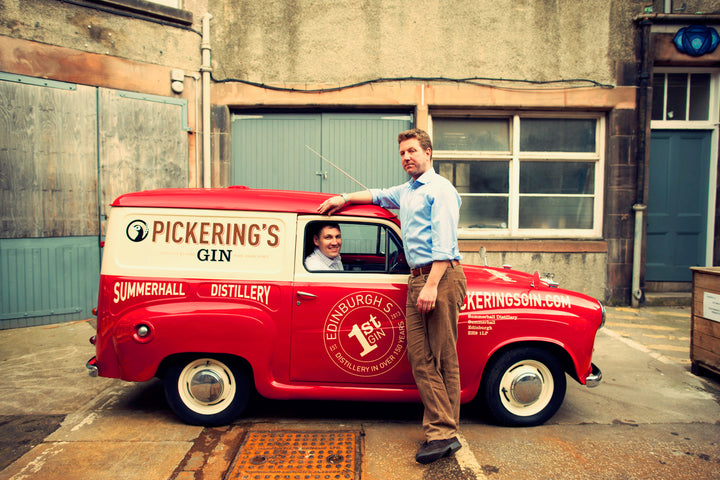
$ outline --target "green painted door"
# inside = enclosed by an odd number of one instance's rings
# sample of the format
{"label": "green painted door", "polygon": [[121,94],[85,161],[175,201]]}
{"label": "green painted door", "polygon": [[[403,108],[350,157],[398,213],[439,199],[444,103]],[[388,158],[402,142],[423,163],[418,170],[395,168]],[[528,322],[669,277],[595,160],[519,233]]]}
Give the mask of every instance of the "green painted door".
{"label": "green painted door", "polygon": [[397,133],[412,127],[412,117],[408,115],[369,113],[334,113],[272,114],[234,115],[232,123],[232,184],[251,187],[308,191],[334,192],[338,193],[358,190],[362,188],[347,176],[353,177],[368,188],[390,186],[406,181],[407,177],[401,167],[397,151]]}
{"label": "green painted door", "polygon": [[[408,177],[402,168],[398,151],[397,134],[412,127],[410,115],[358,114],[323,114],[322,155],[368,188],[383,188],[406,182]],[[327,172],[322,191],[339,193],[356,191],[363,188],[327,162],[323,162],[323,171]]]}
{"label": "green painted door", "polygon": [[321,160],[305,146],[321,151],[321,118],[319,114],[264,114],[262,115],[234,115],[232,123],[232,184],[252,187],[312,191],[320,191],[322,183],[320,174]]}
{"label": "green painted door", "polygon": [[711,135],[711,131],[681,130],[656,130],[652,132],[650,154],[646,269],[646,281],[684,282],[692,279],[689,267],[705,265],[706,255],[708,193]]}

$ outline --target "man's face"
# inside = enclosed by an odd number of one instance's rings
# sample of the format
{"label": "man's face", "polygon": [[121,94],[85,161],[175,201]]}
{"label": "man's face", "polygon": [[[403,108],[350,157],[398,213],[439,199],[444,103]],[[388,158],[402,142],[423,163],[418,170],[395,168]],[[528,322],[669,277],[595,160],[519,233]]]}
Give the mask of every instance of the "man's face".
{"label": "man's face", "polygon": [[403,167],[408,174],[416,180],[424,173],[431,168],[431,149],[422,150],[419,140],[415,138],[410,138],[399,143],[399,151]]}
{"label": "man's face", "polygon": [[319,234],[314,236],[313,239],[315,244],[326,257],[333,259],[339,255],[342,242],[340,229],[327,226],[322,228]]}

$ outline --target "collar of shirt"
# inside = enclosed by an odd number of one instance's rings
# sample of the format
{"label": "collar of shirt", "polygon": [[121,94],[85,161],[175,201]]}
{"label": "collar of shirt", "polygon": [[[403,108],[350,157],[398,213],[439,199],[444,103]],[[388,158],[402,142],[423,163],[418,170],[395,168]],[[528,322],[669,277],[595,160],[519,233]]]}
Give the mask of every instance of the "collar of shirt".
{"label": "collar of shirt", "polygon": [[436,177],[441,177],[435,172],[434,167],[430,167],[429,169],[419,176],[417,180],[411,178],[408,182],[411,188],[418,188],[423,185],[431,183]]}
{"label": "collar of shirt", "polygon": [[339,255],[333,259],[326,256],[317,246],[313,254],[317,260],[318,260],[330,270],[343,270],[342,264],[341,255]]}

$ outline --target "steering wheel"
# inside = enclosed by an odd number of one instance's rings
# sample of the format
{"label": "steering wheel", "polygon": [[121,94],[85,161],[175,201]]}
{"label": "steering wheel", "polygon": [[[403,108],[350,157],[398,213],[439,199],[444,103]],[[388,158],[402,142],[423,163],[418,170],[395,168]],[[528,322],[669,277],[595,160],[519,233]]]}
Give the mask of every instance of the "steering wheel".
{"label": "steering wheel", "polygon": [[399,250],[394,251],[396,252],[391,253],[391,254],[388,261],[388,272],[392,273],[393,272],[394,272],[398,265],[399,257]]}
{"label": "steering wheel", "polygon": [[389,262],[389,273],[407,273],[408,270],[406,261],[405,260],[404,253],[402,250],[398,250],[390,255]]}

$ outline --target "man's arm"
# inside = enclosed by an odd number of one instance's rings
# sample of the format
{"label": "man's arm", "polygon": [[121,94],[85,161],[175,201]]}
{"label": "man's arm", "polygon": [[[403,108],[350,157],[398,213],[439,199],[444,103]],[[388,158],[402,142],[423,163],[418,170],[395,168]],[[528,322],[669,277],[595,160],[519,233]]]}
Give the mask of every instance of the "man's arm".
{"label": "man's arm", "polygon": [[338,195],[330,198],[323,202],[318,208],[318,213],[330,215],[343,207],[347,204],[353,203],[354,204],[371,204],[373,200],[372,193],[366,190],[345,194],[344,196]]}

